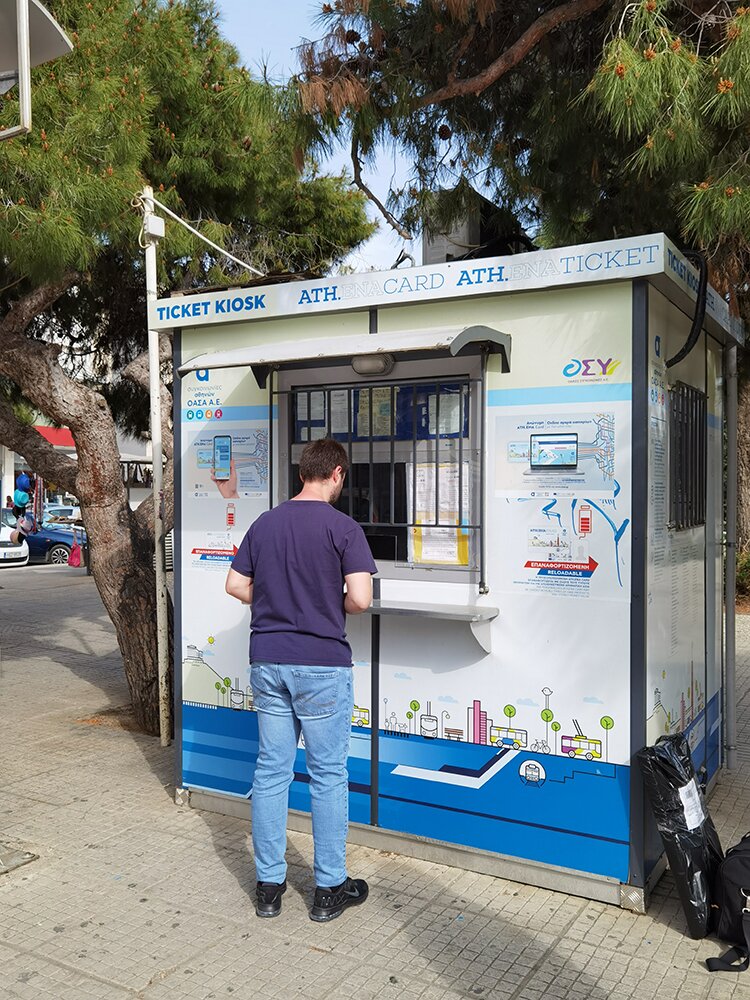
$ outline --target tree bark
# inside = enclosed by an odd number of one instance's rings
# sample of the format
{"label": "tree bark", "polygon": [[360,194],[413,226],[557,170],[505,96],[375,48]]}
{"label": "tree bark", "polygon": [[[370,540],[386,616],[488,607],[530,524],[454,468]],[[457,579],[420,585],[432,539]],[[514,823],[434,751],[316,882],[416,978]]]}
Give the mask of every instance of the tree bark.
{"label": "tree bark", "polygon": [[[89,537],[90,566],[101,598],[114,625],[137,724],[148,733],[159,733],[159,715],[155,572],[153,566],[153,524],[148,515],[153,509],[153,500],[135,512],[131,511],[121,473],[114,419],[103,396],[67,376],[58,363],[59,346],[29,339],[23,334],[30,322],[80,279],[74,274],[59,283],[38,288],[17,302],[0,322],[0,373],[15,382],[26,397],[40,412],[71,429],[79,461],[68,468],[40,435],[19,422],[9,407],[0,408],[0,435],[13,447],[19,446],[24,457],[40,474],[63,483],[79,497],[83,521]],[[165,468],[165,517],[167,531],[172,527],[172,461]],[[166,426],[167,449],[171,456],[171,434]],[[174,615],[169,601],[170,625]]]}

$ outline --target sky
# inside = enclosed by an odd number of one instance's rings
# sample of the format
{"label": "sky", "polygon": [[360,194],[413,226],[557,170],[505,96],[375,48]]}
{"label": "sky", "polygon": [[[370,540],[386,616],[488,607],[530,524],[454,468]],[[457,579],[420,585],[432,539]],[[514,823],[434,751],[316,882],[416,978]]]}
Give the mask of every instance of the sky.
{"label": "sky", "polygon": [[[303,39],[317,40],[324,31],[315,22],[321,4],[300,0],[216,0],[222,15],[223,34],[237,47],[244,64],[251,70],[258,72],[263,63],[267,64],[271,78],[283,80],[298,69],[295,49]],[[403,247],[420,261],[419,241],[407,244],[393,232],[374,207],[368,206],[368,215],[379,222],[379,232],[345,262],[357,270],[386,269],[392,266]],[[404,160],[384,152],[378,159],[375,169],[365,175],[365,180],[379,198],[385,200],[390,186],[406,176]],[[334,173],[351,164],[347,152],[342,150],[323,165]]]}

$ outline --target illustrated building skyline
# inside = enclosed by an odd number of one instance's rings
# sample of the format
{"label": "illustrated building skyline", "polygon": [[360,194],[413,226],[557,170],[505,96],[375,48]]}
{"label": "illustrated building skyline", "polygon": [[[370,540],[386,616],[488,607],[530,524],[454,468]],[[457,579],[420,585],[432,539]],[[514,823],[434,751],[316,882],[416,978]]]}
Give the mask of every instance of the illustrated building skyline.
{"label": "illustrated building skyline", "polygon": [[467,709],[467,726],[468,742],[486,745],[488,741],[487,738],[488,729],[487,722],[487,713],[481,709],[481,700],[474,700],[472,706]]}

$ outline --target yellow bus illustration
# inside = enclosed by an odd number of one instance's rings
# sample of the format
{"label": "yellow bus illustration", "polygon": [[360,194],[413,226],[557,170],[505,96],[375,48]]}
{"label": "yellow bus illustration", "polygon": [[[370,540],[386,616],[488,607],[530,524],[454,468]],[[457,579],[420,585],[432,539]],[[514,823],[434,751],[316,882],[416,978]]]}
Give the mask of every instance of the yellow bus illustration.
{"label": "yellow bus illustration", "polygon": [[361,708],[355,705],[354,706],[352,716],[352,724],[360,727],[369,726],[370,722],[370,713],[369,709]]}
{"label": "yellow bus illustration", "polygon": [[511,746],[515,749],[519,749],[527,746],[528,734],[526,730],[518,730],[507,727],[492,726],[490,729],[489,738],[491,744]]}

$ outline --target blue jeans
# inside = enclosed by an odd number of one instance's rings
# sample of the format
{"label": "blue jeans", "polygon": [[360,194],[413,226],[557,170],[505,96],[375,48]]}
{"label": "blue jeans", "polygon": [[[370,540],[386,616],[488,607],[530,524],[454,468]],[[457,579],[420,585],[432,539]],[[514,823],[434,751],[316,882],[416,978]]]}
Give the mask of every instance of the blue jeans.
{"label": "blue jeans", "polygon": [[310,785],[314,847],[314,872],[316,885],[324,887],[337,886],[346,880],[346,840],[348,824],[348,776],[347,767],[353,706],[353,672],[351,668],[267,663],[252,664],[251,682],[259,729],[259,750],[252,792],[252,831],[257,881],[282,883],[286,876],[286,829],[289,788],[293,779],[294,764],[300,730],[304,738]]}

